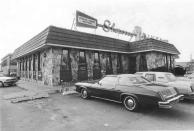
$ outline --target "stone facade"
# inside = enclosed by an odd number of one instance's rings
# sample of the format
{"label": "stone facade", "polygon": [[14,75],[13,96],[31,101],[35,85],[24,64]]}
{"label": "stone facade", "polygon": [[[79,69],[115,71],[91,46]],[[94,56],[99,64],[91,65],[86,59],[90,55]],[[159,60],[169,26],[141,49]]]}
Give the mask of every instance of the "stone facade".
{"label": "stone facade", "polygon": [[79,51],[75,49],[71,49],[70,54],[71,65],[72,77],[72,81],[77,81],[78,79],[78,69],[79,55]]}
{"label": "stone facade", "polygon": [[174,66],[174,58],[175,60],[174,56],[173,56],[169,54],[157,52],[148,52],[150,53],[146,53],[146,57],[148,70],[150,70],[164,67],[168,69],[166,70],[171,70]]}
{"label": "stone facade", "polygon": [[[22,74],[21,77],[23,79],[37,82],[41,84],[50,85],[54,85],[52,86],[58,85],[61,83],[62,77],[61,73],[63,73],[61,69],[63,48],[57,47],[53,47],[51,48],[47,48],[24,57],[19,59],[21,60],[17,62],[17,69],[21,72],[17,74]],[[174,63],[174,56],[173,56],[169,54],[158,52],[149,52],[130,54],[120,54],[111,52],[107,52],[99,51],[100,69],[101,74],[99,75],[103,76],[103,73],[107,74],[107,66],[113,66],[109,69],[113,70],[111,74],[117,74],[118,72],[118,55],[120,55],[122,72],[120,73],[129,73],[131,69],[130,68],[129,64],[134,64],[134,72],[138,71],[142,71],[155,69],[161,67],[168,67],[168,69],[172,68]],[[66,48],[64,49],[68,50],[69,56],[68,54],[69,60],[69,64],[71,68],[70,71],[72,77],[70,83],[72,81],[75,81],[73,82],[79,81],[78,75],[79,69],[79,52],[84,50],[70,48]],[[87,64],[87,75],[86,80],[91,80],[94,78],[93,74],[94,60],[95,58],[94,54],[96,51],[89,50],[85,50],[84,49],[86,62]],[[134,59],[129,59],[130,57],[134,57]],[[30,65],[31,66],[31,70],[29,70]],[[110,61],[112,63],[107,63]]]}

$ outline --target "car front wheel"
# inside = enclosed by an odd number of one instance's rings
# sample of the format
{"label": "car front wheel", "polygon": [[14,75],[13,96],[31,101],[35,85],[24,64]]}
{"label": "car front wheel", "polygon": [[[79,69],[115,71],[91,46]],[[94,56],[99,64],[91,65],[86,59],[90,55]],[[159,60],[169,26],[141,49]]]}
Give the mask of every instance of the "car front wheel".
{"label": "car front wheel", "polygon": [[130,111],[137,111],[139,106],[139,105],[136,98],[135,98],[131,96],[126,96],[123,101],[123,103],[126,109]]}
{"label": "car front wheel", "polygon": [[81,97],[84,99],[90,98],[89,97],[87,89],[83,88],[81,91]]}

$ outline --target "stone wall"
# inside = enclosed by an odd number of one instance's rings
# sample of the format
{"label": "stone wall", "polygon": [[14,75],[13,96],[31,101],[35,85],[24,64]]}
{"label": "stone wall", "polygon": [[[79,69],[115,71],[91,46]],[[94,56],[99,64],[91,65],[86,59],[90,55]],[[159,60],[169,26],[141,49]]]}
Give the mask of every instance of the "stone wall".
{"label": "stone wall", "polygon": [[42,78],[43,76],[42,80],[45,85],[52,85],[52,72],[54,72],[53,63],[52,64],[53,60],[52,62],[53,57],[52,50],[51,48],[47,49],[46,49],[42,52],[44,57],[42,59]]}
{"label": "stone wall", "polygon": [[94,53],[93,52],[88,50],[87,52],[86,50],[86,59],[87,65],[88,75],[88,79],[91,80],[93,79],[93,72],[94,58]]}
{"label": "stone wall", "polygon": [[[173,67],[174,63],[174,59],[175,58],[171,57],[171,62],[170,61],[170,55],[165,53],[155,52],[148,52],[150,53],[146,53],[147,65],[148,70],[149,70],[161,67],[168,67],[169,70],[170,68],[171,67]],[[171,64],[171,65],[170,67],[170,62]],[[166,58],[167,56],[167,60]]]}
{"label": "stone wall", "polygon": [[52,68],[52,85],[58,85],[60,82],[60,69],[61,63],[62,49],[60,48],[53,48],[52,51],[52,65],[53,63]]}
{"label": "stone wall", "polygon": [[79,50],[75,49],[71,49],[70,52],[71,67],[72,73],[72,81],[77,81],[78,79],[78,69],[79,55]]}
{"label": "stone wall", "polygon": [[[33,79],[33,74],[29,80],[29,74],[27,77],[28,80],[35,81],[42,84],[49,85],[58,85],[60,82],[61,62],[62,52],[63,48],[58,48],[54,47],[56,48],[48,48],[41,51],[40,52],[40,66],[42,73],[42,80],[38,79],[38,52],[34,53],[36,55],[35,64],[35,69],[37,73],[36,78],[36,80]],[[134,70],[138,71],[144,69],[145,65],[147,70],[151,70],[156,68],[161,67],[167,66],[166,62],[170,63],[170,55],[168,54],[157,52],[143,52],[145,53],[129,54],[121,54],[121,64],[123,72],[121,73],[129,73],[129,64],[134,64],[133,66]],[[79,53],[80,49],[69,49],[70,64],[71,66],[72,81],[78,81],[78,75]],[[88,78],[89,80],[93,79],[94,54],[94,51],[87,50],[85,51],[87,66],[87,70]],[[108,57],[109,52],[99,52],[100,62],[101,73],[106,70],[107,62],[106,58]],[[116,53],[111,53],[112,66],[113,74],[117,74],[117,62],[118,54]],[[34,55],[32,54],[24,58],[21,58],[21,60],[26,61],[27,59],[27,70],[29,73],[29,59],[31,56],[31,74],[33,71],[33,60]],[[173,56],[172,55],[171,60],[172,68],[174,61],[175,57]],[[128,60],[131,56],[133,59]],[[19,69],[19,64],[17,65],[18,69]],[[142,63],[142,59],[144,59],[143,61]],[[170,68],[170,64],[168,64],[169,66]],[[144,55],[143,57],[141,56]],[[143,68],[141,67],[144,66]]]}

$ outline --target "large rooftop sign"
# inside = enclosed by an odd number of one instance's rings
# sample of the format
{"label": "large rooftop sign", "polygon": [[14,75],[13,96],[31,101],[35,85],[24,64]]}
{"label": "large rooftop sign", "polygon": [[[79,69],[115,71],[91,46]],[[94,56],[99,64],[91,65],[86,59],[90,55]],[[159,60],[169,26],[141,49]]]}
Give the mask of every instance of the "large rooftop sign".
{"label": "large rooftop sign", "polygon": [[134,33],[129,32],[116,28],[115,27],[115,23],[111,23],[109,20],[105,20],[104,23],[105,24],[99,24],[97,20],[97,19],[94,18],[79,11],[76,11],[76,26],[91,28],[93,28],[102,27],[102,28],[105,32],[109,32],[109,31],[120,34],[131,36],[132,37],[137,35]]}
{"label": "large rooftop sign", "polygon": [[81,12],[77,11],[76,12],[76,26],[84,27],[93,28],[97,28],[97,19],[96,19]]}
{"label": "large rooftop sign", "polygon": [[141,31],[141,27],[137,26],[135,26],[133,33],[116,28],[115,27],[115,23],[110,22],[109,20],[105,20],[103,24],[99,24],[96,18],[94,18],[79,11],[76,11],[76,26],[83,27],[92,28],[97,29],[95,28],[100,27],[106,32],[111,32],[109,31],[116,33],[129,36],[132,38],[134,35],[135,37],[135,41],[143,40],[148,38],[152,38],[160,41],[167,42],[169,41],[167,40],[165,40],[159,37],[158,37],[144,33]]}

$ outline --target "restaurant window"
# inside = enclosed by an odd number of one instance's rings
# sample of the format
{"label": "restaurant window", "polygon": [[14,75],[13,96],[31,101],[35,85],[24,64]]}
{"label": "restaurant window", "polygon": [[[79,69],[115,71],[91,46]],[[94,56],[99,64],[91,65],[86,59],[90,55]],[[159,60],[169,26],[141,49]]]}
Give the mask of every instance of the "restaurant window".
{"label": "restaurant window", "polygon": [[113,73],[112,66],[111,54],[109,53],[108,52],[106,59],[106,74],[112,74]]}
{"label": "restaurant window", "polygon": [[121,54],[118,54],[117,61],[117,71],[118,73],[122,73],[122,67]]}
{"label": "restaurant window", "polygon": [[40,51],[37,56],[38,58],[37,57],[38,61],[38,80],[42,80],[42,76],[41,67],[41,62],[40,58],[41,60]]}
{"label": "restaurant window", "polygon": [[96,52],[94,54],[95,60],[94,58],[94,63],[99,63],[99,54],[100,53]]}
{"label": "restaurant window", "polygon": [[84,51],[80,51],[79,63],[86,63],[85,54],[85,52]]}
{"label": "restaurant window", "polygon": [[20,72],[22,67],[22,62],[20,60],[19,64],[20,62],[19,66]]}
{"label": "restaurant window", "polygon": [[60,74],[60,78],[61,82],[68,82],[72,81],[72,80],[71,65],[69,51],[68,49],[64,49],[62,50],[61,63]]}
{"label": "restaurant window", "polygon": [[22,65],[22,71],[23,71],[26,69],[24,68],[25,62],[23,58]]}
{"label": "restaurant window", "polygon": [[101,74],[100,61],[99,52],[95,52],[94,55],[94,60],[93,73],[93,79],[97,79],[101,78]]}
{"label": "restaurant window", "polygon": [[33,79],[37,80],[35,79],[37,79],[36,76],[36,55],[34,53],[33,58]]}
{"label": "restaurant window", "polygon": [[34,53],[33,58],[33,71],[37,70],[35,68],[35,62],[36,58],[34,57],[36,57]]}
{"label": "restaurant window", "polygon": [[25,71],[27,71],[27,59],[26,57],[25,64]]}
{"label": "restaurant window", "polygon": [[41,67],[40,64],[41,66],[40,59],[40,53],[38,53],[38,71],[41,71]]}
{"label": "restaurant window", "polygon": [[65,49],[65,50],[62,51],[62,64],[64,68],[64,69],[69,70],[70,70],[70,64],[69,60],[70,62],[69,57],[69,51]]}
{"label": "restaurant window", "polygon": [[29,71],[31,71],[31,57],[29,57]]}

